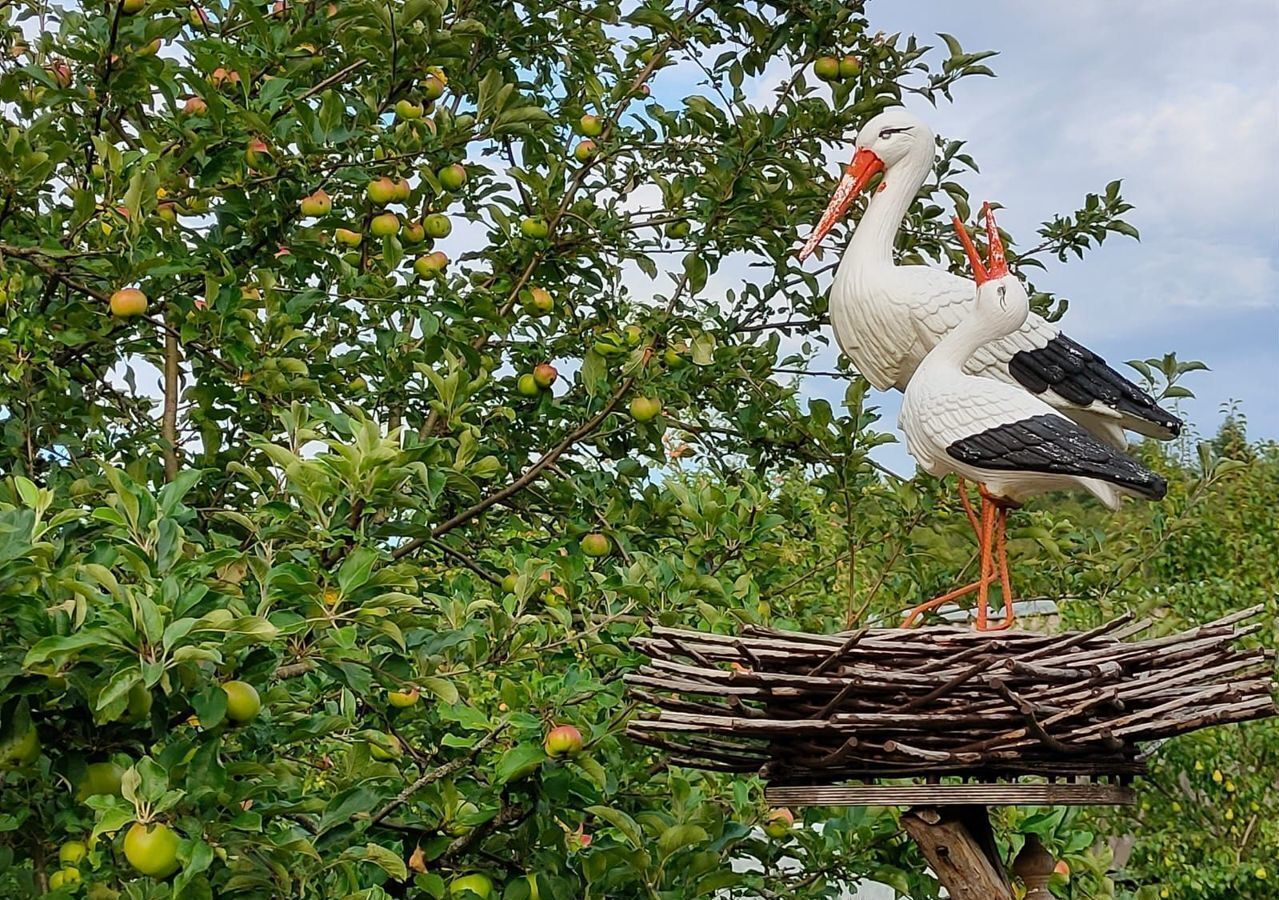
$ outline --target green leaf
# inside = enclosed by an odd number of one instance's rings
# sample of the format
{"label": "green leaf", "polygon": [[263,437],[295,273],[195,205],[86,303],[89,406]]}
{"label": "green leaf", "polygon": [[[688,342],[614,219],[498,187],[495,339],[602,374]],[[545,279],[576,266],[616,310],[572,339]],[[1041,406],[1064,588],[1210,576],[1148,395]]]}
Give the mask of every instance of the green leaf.
{"label": "green leaf", "polygon": [[665,829],[658,839],[658,849],[662,858],[667,858],[680,850],[709,840],[709,836],[705,829],[699,826],[690,824],[676,824]]}
{"label": "green leaf", "polygon": [[378,551],[363,547],[356,547],[348,556],[341,567],[338,574],[338,583],[341,593],[344,597],[349,595],[368,581],[371,575],[372,570],[379,557]]}
{"label": "green leaf", "polygon": [[459,693],[455,685],[449,680],[436,676],[426,676],[418,680],[421,686],[432,693],[443,702],[450,705],[455,704],[459,701]]}
{"label": "green leaf", "polygon": [[607,822],[619,830],[635,849],[641,849],[644,845],[644,839],[639,825],[631,816],[621,810],[606,806],[597,805],[588,807],[585,811]]}
{"label": "green leaf", "polygon": [[370,862],[378,866],[395,880],[405,880],[408,876],[407,867],[398,854],[377,844],[369,843],[362,847],[350,847],[342,853],[341,858]]}
{"label": "green leaf", "polygon": [[505,752],[495,768],[495,776],[497,783],[502,784],[520,779],[530,774],[538,768],[546,758],[545,752],[539,744],[526,742],[516,745]]}

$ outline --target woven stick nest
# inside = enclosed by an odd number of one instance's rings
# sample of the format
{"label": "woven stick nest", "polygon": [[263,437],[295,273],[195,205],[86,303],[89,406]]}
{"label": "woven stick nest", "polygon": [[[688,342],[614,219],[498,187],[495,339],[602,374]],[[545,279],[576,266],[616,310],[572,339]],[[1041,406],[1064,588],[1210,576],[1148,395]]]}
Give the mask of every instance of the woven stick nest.
{"label": "woven stick nest", "polygon": [[1144,772],[1142,745],[1214,725],[1265,718],[1279,714],[1272,695],[1275,651],[1235,645],[1263,625],[1244,623],[1264,610],[1257,606],[1175,635],[1133,641],[1154,622],[1125,616],[1093,630],[1052,635],[1023,631],[984,633],[961,627],[879,628],[826,636],[750,627],[739,637],[660,627],[633,642],[651,661],[626,677],[634,698],[658,708],[632,721],[627,730],[635,740],[669,751],[672,763],[711,770],[760,773],[777,783],[829,783],[845,780],[956,775],[988,779],[1036,775],[1059,777],[1133,776]]}

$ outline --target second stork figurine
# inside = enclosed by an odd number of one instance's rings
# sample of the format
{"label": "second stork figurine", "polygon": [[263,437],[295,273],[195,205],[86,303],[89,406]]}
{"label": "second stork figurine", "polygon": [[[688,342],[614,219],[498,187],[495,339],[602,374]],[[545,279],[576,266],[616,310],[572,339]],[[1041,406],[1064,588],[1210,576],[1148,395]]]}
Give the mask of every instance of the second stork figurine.
{"label": "second stork figurine", "polygon": [[[1029,298],[1019,279],[1010,274],[992,210],[984,207],[990,261],[984,266],[963,224],[956,218],[954,223],[972,267],[977,286],[976,299],[968,314],[924,357],[906,388],[899,420],[910,453],[922,469],[936,476],[951,474],[978,482],[982,499],[980,521],[969,507],[969,519],[978,533],[981,561],[979,580],[912,609],[903,624],[910,625],[927,610],[977,590],[976,627],[981,630],[1007,629],[1013,622],[1013,604],[1005,545],[1006,511],[1031,495],[1062,489],[1085,489],[1111,509],[1117,508],[1123,494],[1161,500],[1167,490],[1164,479],[1096,437],[1036,396],[1005,382],[966,373],[965,365],[979,348],[1021,329],[1029,313]],[[988,590],[997,575],[1001,583],[1004,611],[1001,622],[991,625],[988,611]]]}

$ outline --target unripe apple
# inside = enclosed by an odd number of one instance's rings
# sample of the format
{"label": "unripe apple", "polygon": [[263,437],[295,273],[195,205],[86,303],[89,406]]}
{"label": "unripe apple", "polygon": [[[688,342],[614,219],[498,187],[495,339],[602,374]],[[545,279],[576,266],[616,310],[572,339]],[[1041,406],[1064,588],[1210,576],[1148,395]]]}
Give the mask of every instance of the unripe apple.
{"label": "unripe apple", "polygon": [[194,96],[186,100],[182,110],[185,115],[202,115],[206,113],[208,108],[206,102],[202,97]]}
{"label": "unripe apple", "polygon": [[436,175],[442,187],[449,191],[458,191],[467,181],[467,171],[464,165],[459,162],[440,169]]}
{"label": "unripe apple", "polygon": [[553,757],[572,756],[580,752],[583,746],[583,739],[581,733],[573,725],[559,725],[549,730],[545,738],[544,748],[547,755]]}
{"label": "unripe apple", "polygon": [[765,832],[770,838],[779,839],[785,837],[791,829],[794,823],[794,816],[789,809],[779,808],[771,811],[764,827]]}
{"label": "unripe apple", "polygon": [[48,882],[49,890],[55,891],[65,888],[72,887],[81,883],[82,878],[78,869],[73,867],[66,867],[52,873],[49,877]]}
{"label": "unripe apple", "polygon": [[406,245],[416,245],[422,243],[426,238],[425,230],[422,224],[417,222],[412,222],[403,226],[400,237],[402,243]]}
{"label": "unripe apple", "polygon": [[394,199],[397,201],[407,201],[411,195],[411,187],[409,183],[406,179],[400,178],[392,181],[395,194]]}
{"label": "unripe apple", "polygon": [[177,203],[170,201],[164,201],[157,204],[157,216],[167,223],[172,224],[176,223],[177,219]]}
{"label": "unripe apple", "polygon": [[528,397],[534,397],[539,395],[541,391],[533,374],[527,373],[520,376],[517,382],[517,391],[522,395]]}
{"label": "unripe apple", "polygon": [[444,93],[445,87],[445,79],[436,74],[429,74],[422,80],[421,87],[423,95],[428,101],[435,101]]}
{"label": "unripe apple", "polygon": [[539,287],[532,287],[528,293],[527,306],[530,311],[537,315],[546,315],[553,311],[554,305],[554,300],[552,296],[546,289]]}
{"label": "unripe apple", "polygon": [[126,858],[137,871],[145,875],[162,878],[171,874],[179,868],[177,852],[181,838],[165,824],[145,825],[136,821],[125,835],[123,847]]}
{"label": "unripe apple", "polygon": [[206,28],[210,25],[210,20],[206,11],[202,7],[196,6],[190,9],[188,16],[189,24],[194,28]]}
{"label": "unripe apple", "polygon": [[558,373],[554,366],[548,363],[542,363],[535,367],[532,373],[535,381],[540,388],[545,389],[550,388],[554,383],[558,377]]}
{"label": "unripe apple", "polygon": [[424,111],[424,107],[420,104],[416,104],[407,99],[400,99],[395,106],[395,112],[398,119],[405,120],[416,120],[422,118]]}
{"label": "unripe apple", "polygon": [[118,318],[127,318],[141,315],[145,313],[148,301],[144,293],[136,288],[125,288],[116,291],[109,297],[109,304],[112,315]]}
{"label": "unripe apple", "polygon": [[592,140],[587,139],[578,143],[574,149],[573,153],[574,157],[578,162],[585,163],[594,158],[598,152],[598,145]]}
{"label": "unripe apple", "polygon": [[468,892],[483,900],[489,900],[494,894],[493,882],[485,875],[478,873],[474,873],[454,878],[449,885],[449,897],[459,898],[466,896]]}
{"label": "unripe apple", "polygon": [[361,244],[363,237],[361,233],[345,228],[336,228],[334,234],[335,240],[340,244],[350,247],[357,247]]}
{"label": "unripe apple", "polygon": [[328,214],[332,208],[332,201],[330,196],[321,188],[299,201],[302,215],[309,217],[320,217]]}
{"label": "unripe apple", "polygon": [[415,705],[418,701],[421,692],[415,686],[406,691],[388,691],[388,700],[391,705],[397,708],[406,708]]}
{"label": "unripe apple", "polygon": [[246,161],[251,168],[259,168],[270,161],[270,148],[265,142],[258,138],[253,138],[246,147],[245,156]]}
{"label": "unripe apple", "polygon": [[840,75],[840,62],[837,58],[830,56],[822,56],[817,59],[814,64],[814,73],[820,80],[831,81],[836,80]]}
{"label": "unripe apple", "polygon": [[378,205],[383,206],[395,201],[398,193],[396,183],[388,177],[384,176],[369,182],[366,188],[366,193],[369,200]]}
{"label": "unripe apple", "polygon": [[597,137],[601,135],[604,129],[604,121],[601,117],[591,114],[585,114],[579,120],[578,125],[578,129],[580,133],[588,137]]}
{"label": "unripe apple", "polygon": [[504,592],[513,594],[516,593],[518,577],[513,573],[509,573],[503,577],[501,584],[501,588]]}
{"label": "unripe apple", "polygon": [[685,360],[679,350],[671,346],[667,346],[663,352],[663,359],[666,365],[672,369],[677,369],[683,367]]}
{"label": "unripe apple", "polygon": [[545,220],[539,217],[530,217],[522,220],[520,224],[521,233],[527,238],[540,240],[549,237],[549,225]]}
{"label": "unripe apple", "polygon": [[127,15],[133,15],[141,11],[145,5],[145,0],[120,0],[120,9],[122,14]]}
{"label": "unripe apple", "polygon": [[861,70],[861,62],[856,56],[846,56],[840,59],[838,66],[839,76],[842,80],[857,76]]}
{"label": "unripe apple", "polygon": [[385,238],[393,236],[398,233],[400,226],[400,221],[396,215],[388,212],[374,217],[370,223],[370,232],[374,237]]}
{"label": "unripe apple", "polygon": [[257,690],[249,683],[242,681],[229,681],[222,684],[222,689],[227,694],[226,717],[235,722],[243,724],[253,720],[258,714],[261,708],[261,701]]}
{"label": "unripe apple", "polygon": [[624,338],[627,345],[632,348],[638,347],[644,338],[644,334],[643,330],[640,326],[632,324],[625,327],[623,331]]}
{"label": "unripe apple", "polygon": [[659,415],[662,407],[660,399],[640,396],[632,399],[629,406],[631,416],[638,422],[645,423],[651,421]]}
{"label": "unripe apple", "polygon": [[444,271],[448,263],[448,257],[442,251],[434,251],[415,260],[413,268],[416,273],[423,278],[431,278],[439,275]]}
{"label": "unripe apple", "polygon": [[597,532],[585,535],[580,542],[580,547],[586,556],[596,558],[606,556],[611,552],[611,541],[606,535]]}
{"label": "unripe apple", "polygon": [[87,846],[81,841],[72,840],[64,843],[59,847],[58,858],[60,863],[64,866],[75,866],[83,859],[87,853]]}
{"label": "unripe apple", "polygon": [[441,239],[446,237],[451,233],[452,227],[451,223],[448,217],[439,213],[432,213],[425,217],[422,223],[428,236],[434,239]]}
{"label": "unripe apple", "polygon": [[675,238],[683,238],[688,236],[691,230],[691,226],[687,220],[672,222],[667,225],[665,230],[668,237]]}

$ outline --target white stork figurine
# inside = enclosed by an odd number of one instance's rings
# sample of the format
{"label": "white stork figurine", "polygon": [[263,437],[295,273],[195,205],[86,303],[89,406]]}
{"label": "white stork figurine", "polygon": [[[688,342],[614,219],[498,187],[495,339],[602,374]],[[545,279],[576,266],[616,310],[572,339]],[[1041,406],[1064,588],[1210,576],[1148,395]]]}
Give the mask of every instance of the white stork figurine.
{"label": "white stork figurine", "polygon": [[[1013,624],[1013,608],[1004,537],[1007,511],[1031,495],[1062,489],[1086,489],[1112,510],[1118,507],[1123,494],[1160,500],[1167,490],[1164,479],[1095,437],[1042,400],[1016,385],[968,373],[965,366],[980,347],[1023,329],[1029,313],[1029,298],[1020,281],[1010,274],[993,214],[987,204],[985,211],[990,263],[985,267],[958,217],[954,223],[972,267],[977,288],[969,311],[926,356],[906,387],[899,420],[909,451],[922,469],[936,476],[952,474],[978,482],[982,499],[980,527],[981,569],[979,580],[912,609],[903,624],[911,625],[924,611],[976,590],[978,595],[976,622],[979,630],[998,630]],[[996,572],[995,553],[1005,608],[1002,623],[989,626],[987,594]],[[975,529],[979,527],[965,497],[965,505]]]}
{"label": "white stork figurine", "polygon": [[[805,259],[878,173],[883,173],[837,270],[830,293],[830,317],[840,348],[877,390],[903,389],[926,354],[971,311],[974,297],[972,282],[943,270],[924,266],[895,266],[893,259],[894,239],[906,213],[934,164],[935,136],[923,121],[899,107],[874,116],[856,135],[856,153],[820,221],[798,256]],[[1103,359],[1067,337],[1042,317],[1031,313],[1021,327],[973,353],[966,370],[1023,387],[1120,449],[1126,446],[1125,428],[1162,440],[1177,436],[1183,422],[1158,406],[1151,396],[1107,365]]]}

